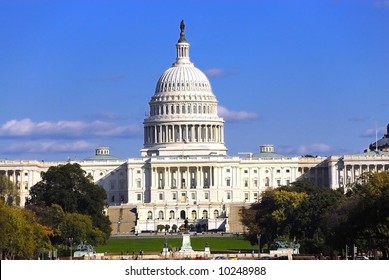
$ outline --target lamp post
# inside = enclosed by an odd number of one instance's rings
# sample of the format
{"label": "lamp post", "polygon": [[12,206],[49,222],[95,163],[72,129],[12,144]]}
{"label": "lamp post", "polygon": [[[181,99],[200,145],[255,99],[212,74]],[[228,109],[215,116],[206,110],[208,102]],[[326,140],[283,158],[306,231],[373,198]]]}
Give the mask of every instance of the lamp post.
{"label": "lamp post", "polygon": [[70,249],[70,260],[72,260],[72,250],[73,238],[71,237],[68,238]]}
{"label": "lamp post", "polygon": [[167,236],[165,231],[165,239],[164,248],[165,260],[167,257],[168,245],[167,240]]}
{"label": "lamp post", "polygon": [[258,248],[258,258],[260,258],[261,252],[261,234],[257,234]]}

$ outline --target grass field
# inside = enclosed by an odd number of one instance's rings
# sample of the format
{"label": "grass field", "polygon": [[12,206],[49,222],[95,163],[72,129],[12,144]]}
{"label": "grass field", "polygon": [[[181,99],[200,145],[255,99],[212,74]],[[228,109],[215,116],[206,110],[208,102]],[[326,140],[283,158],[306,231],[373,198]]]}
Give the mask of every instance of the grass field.
{"label": "grass field", "polygon": [[[96,251],[99,253],[118,254],[131,254],[133,253],[138,254],[142,250],[145,254],[150,253],[157,253],[161,252],[165,242],[165,236],[138,236],[140,237],[131,236],[129,237],[113,237],[108,240],[107,244],[96,247]],[[191,243],[193,250],[204,250],[205,245],[207,242],[212,252],[235,253],[240,252],[251,252],[257,250],[257,245],[252,245],[242,237],[238,236],[218,236],[208,235],[204,236],[191,236]],[[174,235],[167,235],[166,240],[169,248],[179,250],[182,244],[182,237]]]}

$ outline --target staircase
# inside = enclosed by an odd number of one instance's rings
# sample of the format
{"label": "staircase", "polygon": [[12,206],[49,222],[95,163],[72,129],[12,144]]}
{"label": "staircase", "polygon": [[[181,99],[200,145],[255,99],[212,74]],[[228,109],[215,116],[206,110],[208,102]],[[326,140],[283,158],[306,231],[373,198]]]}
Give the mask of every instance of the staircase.
{"label": "staircase", "polygon": [[133,231],[136,224],[136,209],[134,206],[130,205],[122,205],[120,206],[112,206],[108,208],[108,215],[111,222],[112,232],[112,234],[129,234]]}

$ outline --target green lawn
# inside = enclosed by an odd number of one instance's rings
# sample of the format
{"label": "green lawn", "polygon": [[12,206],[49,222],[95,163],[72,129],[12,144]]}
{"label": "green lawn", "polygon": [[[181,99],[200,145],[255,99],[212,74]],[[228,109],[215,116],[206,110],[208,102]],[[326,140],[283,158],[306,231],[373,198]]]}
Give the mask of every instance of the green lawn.
{"label": "green lawn", "polygon": [[[108,240],[107,244],[96,247],[96,251],[99,253],[118,254],[132,254],[133,251],[137,255],[141,250],[145,253],[161,253],[165,240],[164,236],[146,236],[136,237],[132,236],[130,237],[113,237]],[[257,250],[257,245],[252,245],[242,237],[234,236],[217,236],[207,235],[205,236],[191,236],[191,243],[193,250],[204,250],[205,244],[208,243],[212,252],[219,252],[232,253],[241,251],[242,252],[250,252]],[[182,244],[182,237],[175,235],[168,235],[166,239],[169,248],[179,250]]]}

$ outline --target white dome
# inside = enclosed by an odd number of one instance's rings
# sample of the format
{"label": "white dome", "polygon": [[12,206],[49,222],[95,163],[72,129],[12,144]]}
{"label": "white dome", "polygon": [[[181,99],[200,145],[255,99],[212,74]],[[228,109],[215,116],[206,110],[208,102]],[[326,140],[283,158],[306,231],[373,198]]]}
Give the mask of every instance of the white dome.
{"label": "white dome", "polygon": [[157,83],[155,91],[155,94],[181,91],[182,92],[205,92],[212,93],[212,89],[209,81],[205,74],[200,70],[191,64],[176,64],[176,65],[168,69],[162,74]]}
{"label": "white dome", "polygon": [[180,37],[176,45],[176,61],[160,77],[156,85],[155,92],[149,103],[150,110],[144,121],[144,146],[141,152],[142,156],[158,155],[161,156],[208,155],[213,154],[222,155],[226,155],[227,149],[224,144],[224,120],[217,115],[217,99],[213,93],[209,80],[203,72],[194,66],[189,57],[189,48],[190,46],[185,37],[183,20],[180,25]]}

